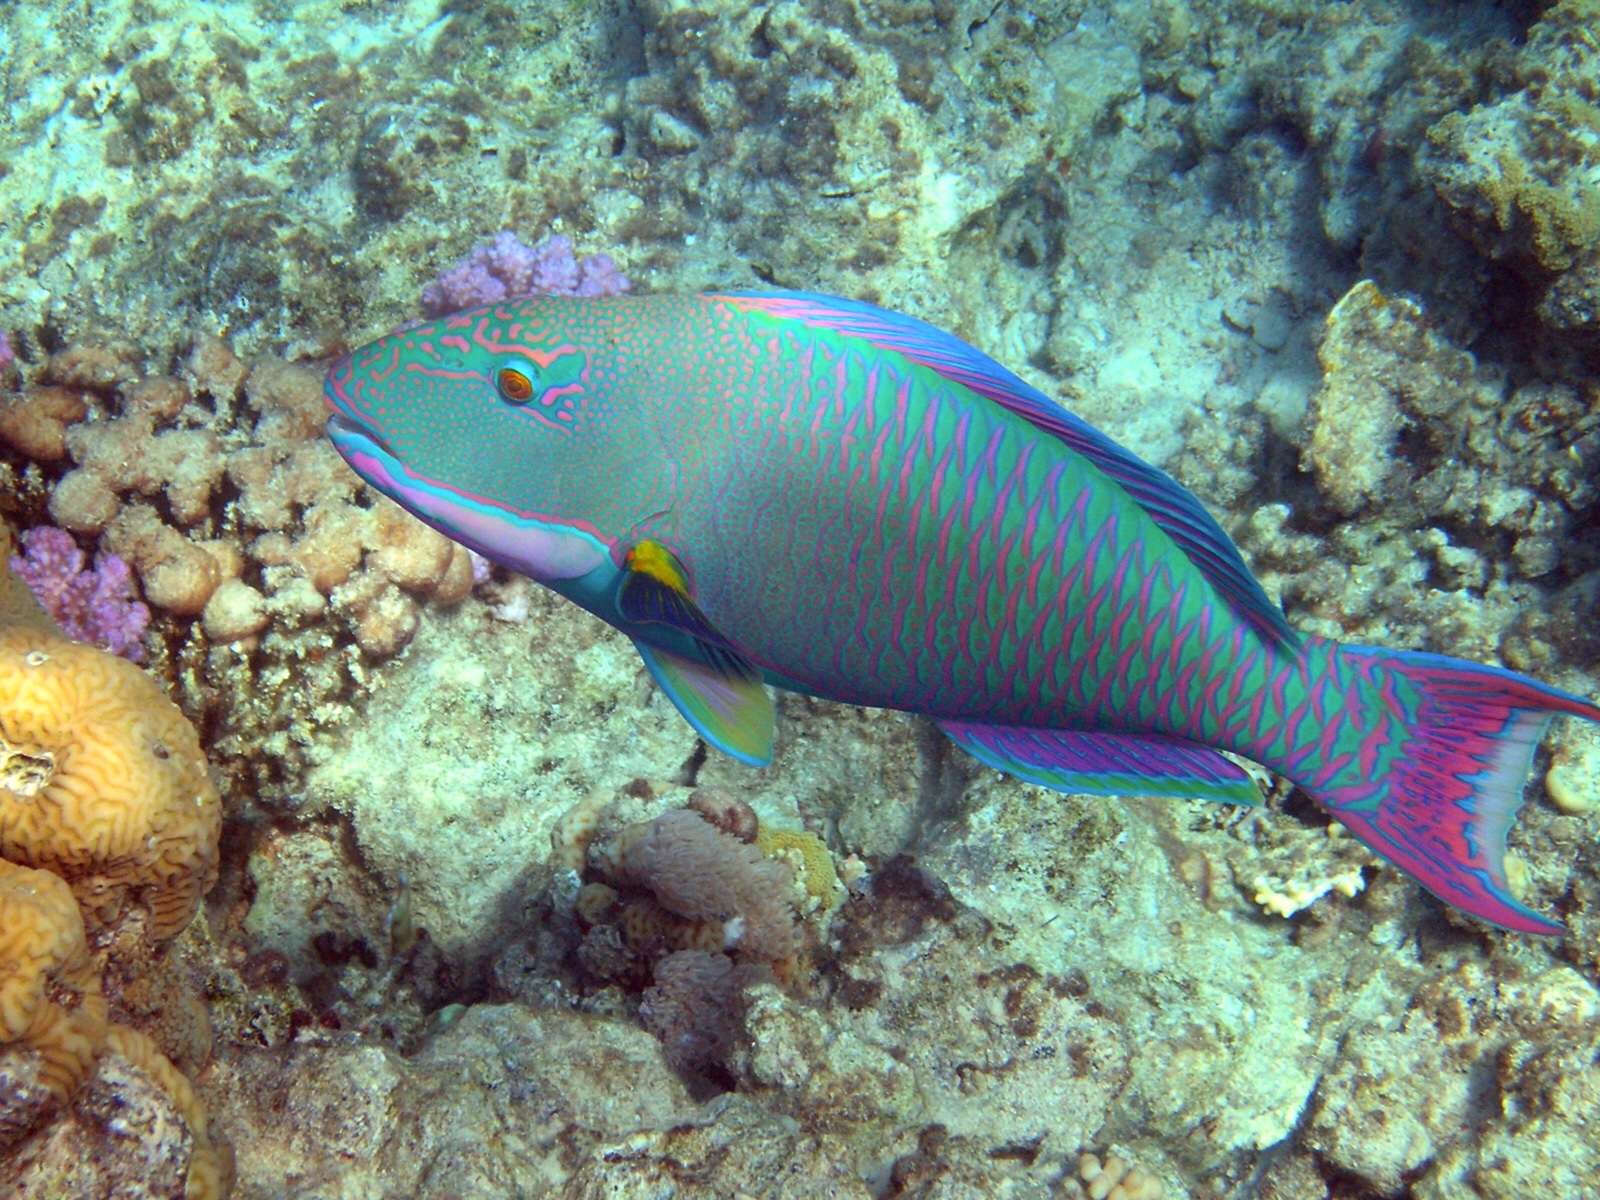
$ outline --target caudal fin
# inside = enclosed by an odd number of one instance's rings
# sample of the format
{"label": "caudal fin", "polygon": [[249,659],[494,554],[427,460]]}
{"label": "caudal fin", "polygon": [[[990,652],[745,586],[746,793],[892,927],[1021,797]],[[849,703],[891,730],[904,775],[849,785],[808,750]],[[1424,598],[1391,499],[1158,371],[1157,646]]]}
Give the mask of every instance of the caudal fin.
{"label": "caudal fin", "polygon": [[1500,927],[1527,933],[1558,934],[1563,926],[1520,903],[1510,892],[1504,865],[1506,836],[1522,803],[1523,787],[1537,747],[1553,717],[1561,713],[1600,722],[1600,709],[1590,702],[1515,673],[1438,655],[1341,645],[1337,651],[1369,678],[1391,676],[1385,692],[1402,727],[1391,732],[1400,753],[1389,757],[1381,778],[1367,778],[1365,788],[1308,786],[1306,790],[1369,847],[1413,876],[1439,898]]}

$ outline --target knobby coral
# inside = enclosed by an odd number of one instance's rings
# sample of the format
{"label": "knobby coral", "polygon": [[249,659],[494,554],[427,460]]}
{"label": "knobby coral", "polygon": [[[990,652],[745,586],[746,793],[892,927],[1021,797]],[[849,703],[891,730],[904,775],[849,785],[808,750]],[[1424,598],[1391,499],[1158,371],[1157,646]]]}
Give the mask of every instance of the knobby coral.
{"label": "knobby coral", "polygon": [[1164,1190],[1160,1180],[1146,1171],[1141,1165],[1111,1153],[1103,1162],[1095,1153],[1085,1153],[1080,1156],[1078,1166],[1079,1179],[1067,1181],[1067,1196],[1090,1200],[1161,1200]]}

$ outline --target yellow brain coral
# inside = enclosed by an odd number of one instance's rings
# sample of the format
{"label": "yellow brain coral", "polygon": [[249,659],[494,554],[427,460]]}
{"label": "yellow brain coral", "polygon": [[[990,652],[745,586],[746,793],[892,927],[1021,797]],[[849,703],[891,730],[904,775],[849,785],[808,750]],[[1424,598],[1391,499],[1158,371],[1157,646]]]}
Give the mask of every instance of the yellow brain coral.
{"label": "yellow brain coral", "polygon": [[191,1083],[165,1056],[149,1037],[126,1025],[112,1025],[106,1038],[108,1046],[150,1077],[173,1101],[191,1133],[193,1144],[186,1182],[186,1200],[215,1200],[228,1194],[231,1189],[234,1171],[232,1154],[226,1143],[214,1143],[209,1134],[206,1114],[196,1097]]}
{"label": "yellow brain coral", "polygon": [[[36,1054],[37,1083],[61,1101],[70,1096],[90,1072],[106,1036],[106,1004],[100,992],[100,982],[87,952],[83,923],[74,896],[66,884],[54,874],[0,861],[0,1050],[16,1046]],[[0,1105],[0,1127],[20,1117]]]}
{"label": "yellow brain coral", "polygon": [[186,926],[215,878],[222,812],[195,730],[152,678],[122,658],[32,628],[0,629],[0,858],[53,871],[68,881],[88,918],[109,925],[135,900],[149,908],[151,937],[172,938]]}

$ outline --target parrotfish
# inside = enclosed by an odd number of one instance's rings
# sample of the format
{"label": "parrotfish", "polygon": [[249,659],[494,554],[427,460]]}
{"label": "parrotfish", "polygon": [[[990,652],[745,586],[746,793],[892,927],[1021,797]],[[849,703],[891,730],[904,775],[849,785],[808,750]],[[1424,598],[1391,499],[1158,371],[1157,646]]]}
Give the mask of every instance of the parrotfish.
{"label": "parrotfish", "polygon": [[1556,934],[1563,926],[1517,900],[1506,879],[1505,844],[1536,749],[1554,715],[1600,720],[1595,704],[1522,675],[1445,656],[1352,645],[1296,632],[1196,496],[974,348],[926,323],[861,302],[784,291],[690,296],[538,297],[466,311],[386,335],[333,366],[326,385],[331,440],[362,479],[447,536],[563,595],[630,637],[658,686],[707,742],[747,764],[767,765],[774,750],[773,688],[925,715],[974,758],[1023,780],[1065,793],[1164,795],[1253,805],[1262,797],[1235,755],[1291,780],[1364,843],[1448,903],[1509,930]]}

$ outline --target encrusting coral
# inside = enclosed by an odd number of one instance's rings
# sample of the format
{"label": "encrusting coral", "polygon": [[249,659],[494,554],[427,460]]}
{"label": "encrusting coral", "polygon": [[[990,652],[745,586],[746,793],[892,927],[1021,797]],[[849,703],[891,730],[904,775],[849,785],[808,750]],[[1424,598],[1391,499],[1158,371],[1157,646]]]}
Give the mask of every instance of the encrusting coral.
{"label": "encrusting coral", "polygon": [[68,881],[91,920],[109,925],[135,901],[150,911],[149,934],[158,941],[172,938],[189,922],[216,875],[222,811],[193,727],[150,677],[130,663],[100,650],[29,628],[0,629],[0,857],[53,871]]}

